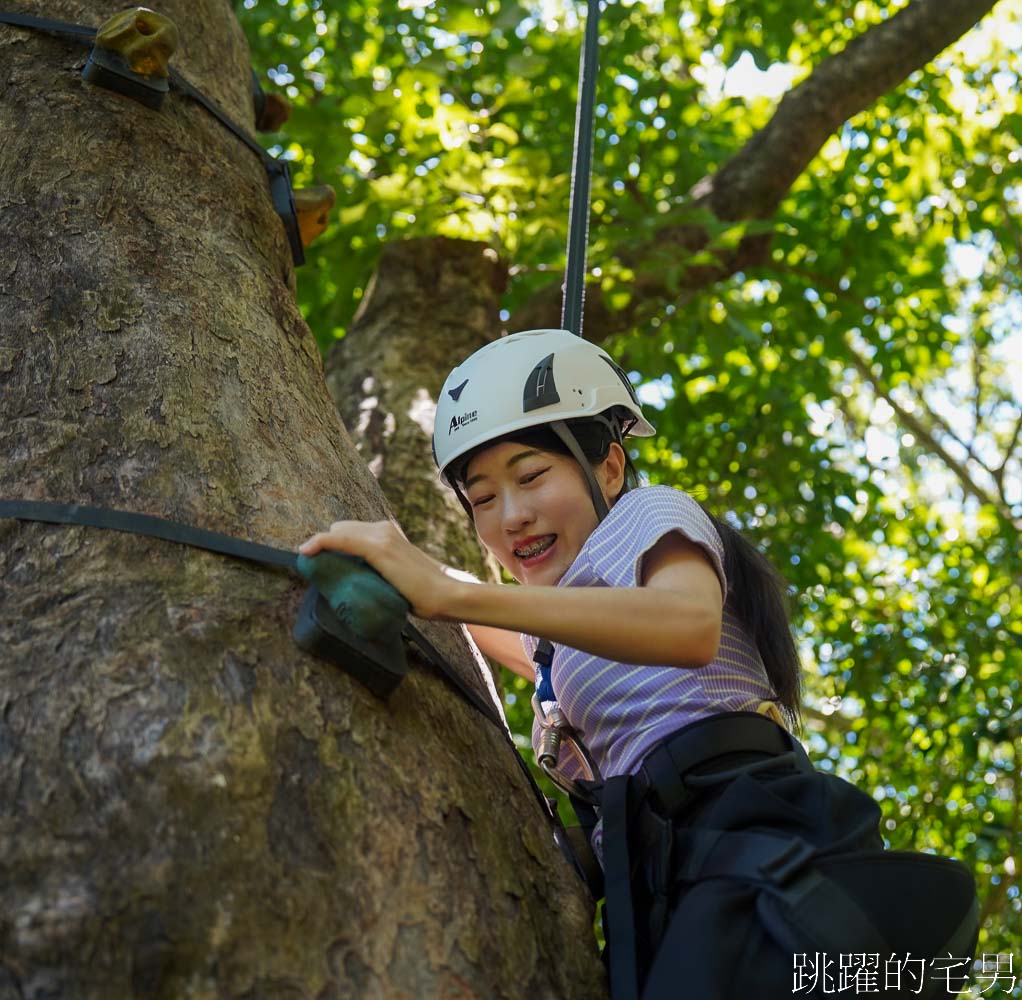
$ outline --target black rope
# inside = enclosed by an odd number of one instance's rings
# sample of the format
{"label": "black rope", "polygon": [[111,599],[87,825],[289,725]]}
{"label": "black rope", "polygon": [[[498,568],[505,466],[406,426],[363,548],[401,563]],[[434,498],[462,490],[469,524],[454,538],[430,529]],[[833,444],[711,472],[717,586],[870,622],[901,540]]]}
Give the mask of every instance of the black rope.
{"label": "black rope", "polygon": [[[580,57],[570,197],[566,273],[562,291],[561,327],[581,337],[583,321],[594,129],[595,96],[598,70],[599,20],[599,0],[588,0],[587,18]],[[544,679],[548,681],[554,648],[548,639],[540,639],[534,657]],[[585,470],[589,464],[581,455],[570,431],[564,428],[564,433],[557,431]],[[594,481],[589,475],[589,485],[598,515],[603,499],[598,494]]]}
{"label": "black rope", "polygon": [[582,330],[590,201],[590,191],[593,145],[595,96],[598,68],[599,14],[599,0],[589,0],[584,40],[580,58],[574,147],[572,164],[566,273],[562,301],[562,328],[581,336]]}

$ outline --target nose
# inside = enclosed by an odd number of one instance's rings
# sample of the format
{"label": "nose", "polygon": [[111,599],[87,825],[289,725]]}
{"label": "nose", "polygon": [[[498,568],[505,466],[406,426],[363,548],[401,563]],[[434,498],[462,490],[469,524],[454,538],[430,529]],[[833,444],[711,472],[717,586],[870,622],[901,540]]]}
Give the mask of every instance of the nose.
{"label": "nose", "polygon": [[506,490],[501,499],[501,525],[506,534],[511,535],[517,533],[535,520],[535,515],[528,498],[523,492],[516,490]]}

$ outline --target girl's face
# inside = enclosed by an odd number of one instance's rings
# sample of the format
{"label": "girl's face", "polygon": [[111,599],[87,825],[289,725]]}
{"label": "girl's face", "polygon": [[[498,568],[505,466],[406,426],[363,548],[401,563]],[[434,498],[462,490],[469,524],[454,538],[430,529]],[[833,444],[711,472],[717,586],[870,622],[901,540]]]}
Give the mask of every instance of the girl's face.
{"label": "girl's face", "polygon": [[[574,459],[513,442],[501,442],[476,455],[468,465],[463,489],[473,510],[474,525],[481,542],[519,583],[534,585],[556,585],[573,562],[598,520],[583,472]],[[605,497],[617,496],[623,482],[624,452],[614,443],[606,460],[594,469]]]}

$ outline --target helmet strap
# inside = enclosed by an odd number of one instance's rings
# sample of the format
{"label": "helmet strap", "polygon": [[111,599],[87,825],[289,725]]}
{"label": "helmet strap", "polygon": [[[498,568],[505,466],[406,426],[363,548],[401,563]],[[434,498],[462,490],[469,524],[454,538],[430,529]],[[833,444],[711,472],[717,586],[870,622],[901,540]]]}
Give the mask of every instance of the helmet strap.
{"label": "helmet strap", "polygon": [[[582,450],[574,434],[564,420],[557,420],[546,425],[552,430],[567,448],[581,468],[586,480],[599,523],[608,515],[609,509],[598,481],[592,470],[592,466]],[[607,419],[602,413],[591,418],[605,424],[611,433],[613,441],[621,443],[623,435],[620,423],[617,418]],[[461,505],[470,519],[474,521],[472,506],[457,482],[457,477],[452,476],[449,481]]]}
{"label": "helmet strap", "polygon": [[610,511],[608,507],[601,488],[590,463],[584,454],[575,437],[564,421],[557,420],[552,422],[548,425],[566,446],[581,467],[586,479],[598,520],[601,523]]}
{"label": "helmet strap", "polygon": [[451,477],[451,485],[460,503],[470,520],[474,522],[474,517],[471,505],[454,477]]}

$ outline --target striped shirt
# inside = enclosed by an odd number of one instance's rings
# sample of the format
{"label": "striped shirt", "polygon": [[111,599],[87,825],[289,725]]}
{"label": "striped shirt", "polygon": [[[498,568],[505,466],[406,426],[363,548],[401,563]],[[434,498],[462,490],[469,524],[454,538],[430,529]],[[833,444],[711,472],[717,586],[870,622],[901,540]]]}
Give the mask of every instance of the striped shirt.
{"label": "striped shirt", "polygon": [[[665,535],[674,530],[703,548],[718,576],[725,599],[720,646],[714,661],[700,668],[624,664],[557,644],[550,673],[557,700],[570,724],[579,731],[605,778],[637,771],[645,755],[658,741],[697,719],[720,712],[754,710],[765,700],[776,700],[759,653],[727,601],[727,583],[723,567],[723,545],[715,526],[699,505],[686,493],[664,485],[634,489],[620,497],[586,542],[557,585],[587,587],[639,587],[644,555]],[[564,750],[559,768],[567,777],[581,777],[581,770],[570,751]],[[531,658],[539,641],[534,637],[522,635],[523,646]],[[539,724],[533,726],[533,747],[538,748]]]}

